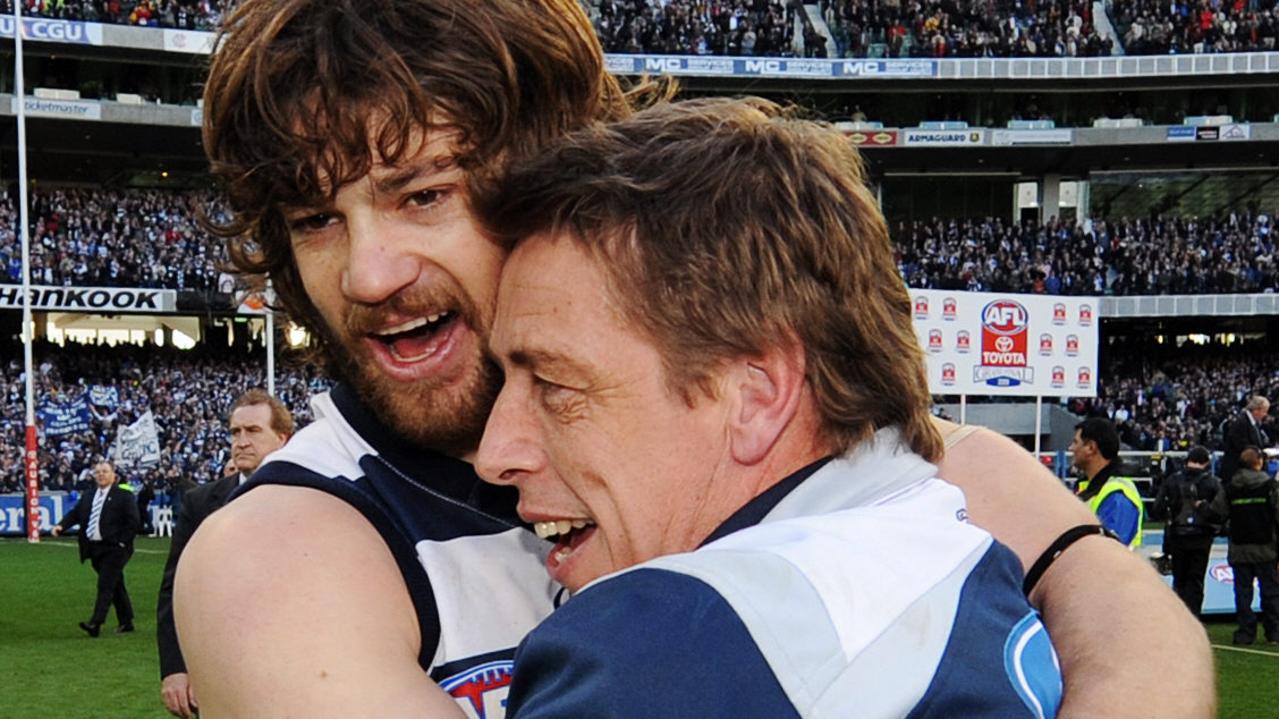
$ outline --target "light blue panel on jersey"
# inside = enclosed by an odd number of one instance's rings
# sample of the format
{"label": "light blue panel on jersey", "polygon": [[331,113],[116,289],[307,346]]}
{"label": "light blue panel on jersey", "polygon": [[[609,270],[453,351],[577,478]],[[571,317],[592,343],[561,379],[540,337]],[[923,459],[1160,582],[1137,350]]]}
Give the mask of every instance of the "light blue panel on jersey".
{"label": "light blue panel on jersey", "polygon": [[1063,691],[1059,662],[1045,629],[1036,614],[1032,612],[1019,622],[1009,634],[1004,650],[1004,664],[1006,673],[1017,694],[1038,719],[1047,719],[1056,715],[1056,709],[1060,704]]}

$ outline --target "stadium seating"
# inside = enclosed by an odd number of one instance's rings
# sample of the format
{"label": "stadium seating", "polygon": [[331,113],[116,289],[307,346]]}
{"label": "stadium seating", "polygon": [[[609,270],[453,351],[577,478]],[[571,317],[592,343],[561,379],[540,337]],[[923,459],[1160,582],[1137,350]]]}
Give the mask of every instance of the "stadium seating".
{"label": "stadium seating", "polygon": [[1017,224],[1001,220],[938,220],[899,224],[892,228],[899,252],[899,271],[911,287],[984,291],[1026,292],[1073,295],[1101,295],[1202,294],[1276,291],[1279,287],[1273,215],[1236,213],[1216,219],[1170,218],[1052,223],[1045,225]]}
{"label": "stadium seating", "polygon": [[[264,359],[237,351],[219,351],[206,347],[196,353],[156,347],[68,345],[64,347],[41,344],[35,350],[37,400],[76,400],[96,385],[114,398],[108,405],[93,407],[89,430],[42,439],[40,459],[44,490],[68,490],[89,481],[92,461],[107,451],[119,428],[149,410],[154,412],[161,446],[162,462],[145,472],[123,471],[124,476],[145,480],[160,492],[182,477],[203,481],[217,477],[229,458],[229,439],[224,428],[228,407],[240,393],[252,387],[265,386]],[[0,358],[6,369],[0,376],[0,493],[22,489],[23,390],[20,347],[11,347]],[[277,367],[276,394],[292,411],[299,426],[310,420],[308,396],[329,386],[312,366],[290,361]]]}
{"label": "stadium seating", "polygon": [[[221,241],[207,234],[197,223],[200,210],[216,218],[220,211],[212,193],[129,190],[99,190],[67,189],[35,192],[31,197],[31,220],[32,284],[55,286],[132,287],[209,291],[233,281],[220,270],[226,256]],[[0,222],[8,231],[0,233],[0,265],[4,273],[0,283],[21,283],[20,240],[13,231],[17,216],[15,199],[5,192],[0,198]]]}

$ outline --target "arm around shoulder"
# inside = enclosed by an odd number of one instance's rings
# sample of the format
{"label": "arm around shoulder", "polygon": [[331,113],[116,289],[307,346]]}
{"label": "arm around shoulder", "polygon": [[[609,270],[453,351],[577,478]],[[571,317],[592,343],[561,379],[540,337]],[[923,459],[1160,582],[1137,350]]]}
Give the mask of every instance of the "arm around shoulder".
{"label": "arm around shoulder", "polygon": [[461,717],[460,709],[430,679],[417,662],[421,638],[414,608],[392,554],[376,531],[359,512],[337,498],[309,488],[268,486],[257,488],[210,516],[193,536],[179,562],[174,596],[178,635],[203,714],[215,717],[349,716]]}
{"label": "arm around shoulder", "polygon": [[[1205,632],[1153,569],[1117,541],[1100,536],[1080,539],[1052,563],[1029,597],[1040,611],[1062,662],[1065,690],[1059,717],[1125,716],[1210,717],[1216,706],[1212,658]],[[971,521],[1017,552],[1026,569],[1066,530],[1082,524],[1097,524],[1097,518],[1027,451],[1001,435],[982,429],[949,450],[939,466],[939,475],[965,491]],[[1177,656],[1179,661],[1164,663],[1158,685],[1149,682],[1145,665],[1149,656]]]}

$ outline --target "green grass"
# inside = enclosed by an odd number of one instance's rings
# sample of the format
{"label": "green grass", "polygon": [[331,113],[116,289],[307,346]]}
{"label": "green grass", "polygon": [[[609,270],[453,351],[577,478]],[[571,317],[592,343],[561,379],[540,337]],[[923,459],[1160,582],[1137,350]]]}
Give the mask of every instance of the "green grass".
{"label": "green grass", "polygon": [[158,658],[155,641],[155,605],[169,540],[140,538],[125,574],[135,613],[136,633],[114,635],[116,619],[112,610],[98,640],[89,638],[76,626],[92,613],[96,576],[88,564],[79,564],[75,539],[44,539],[37,545],[28,545],[25,540],[0,540],[0,698],[0,716],[16,719],[162,719],[169,716],[159,698]]}
{"label": "green grass", "polygon": [[[46,539],[36,546],[21,540],[0,539],[0,717],[7,719],[161,719],[169,716],[159,700],[158,661],[155,644],[155,602],[169,540],[141,538],[125,573],[134,605],[136,633],[123,635],[113,634],[115,619],[113,611],[100,639],[89,639],[76,625],[90,616],[96,578],[89,566],[79,564],[74,539]],[[1217,663],[1221,718],[1228,719],[1275,716],[1279,705],[1279,647],[1257,645],[1249,653],[1230,648],[1233,621],[1214,619],[1207,625]],[[1150,687],[1158,687],[1161,666],[1176,658],[1151,656],[1149,661]]]}

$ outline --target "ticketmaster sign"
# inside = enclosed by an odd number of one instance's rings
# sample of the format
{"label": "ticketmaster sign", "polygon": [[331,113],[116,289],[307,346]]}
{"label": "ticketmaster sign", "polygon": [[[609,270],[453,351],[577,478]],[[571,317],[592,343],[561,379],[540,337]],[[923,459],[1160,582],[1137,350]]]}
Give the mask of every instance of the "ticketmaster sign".
{"label": "ticketmaster sign", "polygon": [[[176,309],[176,291],[123,288],[98,288],[31,286],[32,308],[40,310],[94,312],[109,314],[123,313],[170,313]],[[22,309],[22,287],[18,285],[0,285],[0,309]]]}
{"label": "ticketmaster sign", "polygon": [[[42,98],[26,97],[24,110],[28,116],[86,120],[101,120],[101,103],[94,101],[46,99]],[[16,115],[18,110],[17,103],[17,98],[10,98],[10,114]]]}

